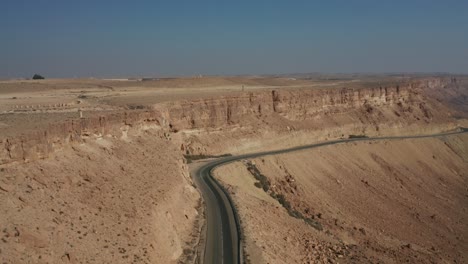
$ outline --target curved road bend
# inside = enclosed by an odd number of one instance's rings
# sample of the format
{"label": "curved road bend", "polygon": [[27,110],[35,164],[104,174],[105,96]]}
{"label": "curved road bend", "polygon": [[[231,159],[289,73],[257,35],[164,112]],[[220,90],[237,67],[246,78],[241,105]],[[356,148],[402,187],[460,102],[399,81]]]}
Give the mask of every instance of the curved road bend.
{"label": "curved road bend", "polygon": [[367,138],[356,138],[330,141],[280,150],[261,152],[221,158],[208,163],[196,170],[194,179],[197,186],[202,193],[206,206],[207,229],[206,230],[206,240],[203,259],[205,264],[236,264],[241,263],[240,233],[238,221],[231,200],[219,184],[214,178],[211,173],[214,168],[225,164],[244,159],[255,158],[260,156],[273,155],[336,144],[359,141],[393,140],[402,139],[409,139],[437,137],[460,134],[468,132],[468,128],[461,128],[457,131],[437,134],[416,136],[402,136]]}

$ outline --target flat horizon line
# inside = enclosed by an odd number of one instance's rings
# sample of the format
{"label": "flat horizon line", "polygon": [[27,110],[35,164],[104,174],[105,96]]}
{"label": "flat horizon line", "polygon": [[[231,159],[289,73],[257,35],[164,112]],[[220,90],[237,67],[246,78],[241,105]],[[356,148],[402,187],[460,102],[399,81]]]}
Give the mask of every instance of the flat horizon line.
{"label": "flat horizon line", "polygon": [[[400,77],[423,76],[448,76],[446,75],[455,76],[468,76],[468,73],[452,72],[304,72],[300,73],[279,73],[257,74],[208,74],[174,75],[148,76],[147,75],[127,76],[78,76],[56,77],[49,77],[42,75],[45,79],[51,80],[70,79],[88,79],[111,80],[126,80],[149,79],[161,79],[184,78],[198,78],[221,77],[281,77],[304,76],[308,75],[320,77],[320,75],[325,76],[386,76],[395,77],[402,76]],[[31,77],[0,77],[0,80],[32,80],[32,73]]]}

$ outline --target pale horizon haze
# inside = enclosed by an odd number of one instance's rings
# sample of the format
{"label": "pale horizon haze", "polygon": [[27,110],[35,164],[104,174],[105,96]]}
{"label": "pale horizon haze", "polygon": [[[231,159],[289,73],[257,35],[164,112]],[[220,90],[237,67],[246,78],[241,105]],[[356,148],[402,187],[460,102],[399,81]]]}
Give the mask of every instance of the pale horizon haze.
{"label": "pale horizon haze", "polygon": [[401,1],[372,1],[368,0],[348,1],[119,1],[39,1],[5,0],[0,5],[0,78],[29,78],[35,73],[51,78],[91,77],[116,78],[120,77],[214,75],[304,73],[312,72],[333,73],[442,72],[468,74],[468,1]]}

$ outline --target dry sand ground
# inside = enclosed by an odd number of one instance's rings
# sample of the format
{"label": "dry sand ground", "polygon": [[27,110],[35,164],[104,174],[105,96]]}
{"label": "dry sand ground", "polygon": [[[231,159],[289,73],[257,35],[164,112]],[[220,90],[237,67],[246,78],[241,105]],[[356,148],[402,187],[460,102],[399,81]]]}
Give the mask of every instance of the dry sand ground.
{"label": "dry sand ground", "polygon": [[29,80],[20,80],[0,81],[0,136],[14,136],[32,130],[37,130],[46,128],[48,124],[73,118],[79,118],[78,109],[82,109],[84,117],[115,111],[122,111],[130,109],[152,107],[155,103],[185,100],[189,100],[222,96],[237,95],[243,92],[277,88],[285,89],[302,88],[310,89],[317,88],[356,87],[376,85],[391,81],[396,82],[402,78],[391,77],[381,78],[369,77],[362,80],[358,78],[338,80],[316,79],[298,79],[282,77],[206,77],[204,78],[168,78],[144,81],[130,80],[73,79]]}
{"label": "dry sand ground", "polygon": [[[241,153],[290,147],[365,131],[371,134],[408,134],[433,133],[468,122],[453,119],[444,104],[465,96],[466,90],[433,91],[434,100],[423,105],[406,102],[401,107],[396,104],[372,108],[341,104],[289,110],[279,113],[255,106],[235,122],[226,118],[226,99],[251,92],[263,91],[271,98],[271,88],[289,90],[373,86],[401,80],[391,77],[328,80],[311,79],[234,77],[230,78],[211,77],[152,80],[148,81],[123,80],[95,80],[0,81],[0,140],[36,131],[47,131],[48,125],[71,119],[78,120],[78,109],[82,110],[85,118],[129,111],[133,109],[162,109],[174,101],[176,111],[181,106],[187,107],[189,114],[197,107],[193,121],[210,125],[195,127],[186,126],[179,131],[162,127],[129,126],[124,121],[113,135],[102,135],[85,132],[77,141],[53,143],[55,151],[39,160],[22,160],[0,165],[0,263],[189,263],[197,244],[201,219],[199,194],[192,186],[183,154],[212,154]],[[346,145],[255,160],[257,166],[301,213],[319,218],[326,231],[320,232],[289,216],[277,202],[254,186],[254,180],[242,164],[238,163],[220,169],[222,178],[234,190],[246,234],[247,252],[254,263],[302,263],[324,258],[350,260],[392,262],[467,259],[461,252],[466,233],[466,165],[466,137],[450,138],[448,146],[435,139],[370,144]],[[175,112],[173,121],[191,125],[186,115]],[[299,99],[292,97],[282,103],[285,109]],[[191,105],[188,100],[214,98]],[[465,100],[456,100],[457,105],[463,110]],[[459,202],[461,210],[453,210],[454,202]],[[270,100],[259,101],[259,105],[268,106]],[[315,113],[303,118],[299,116],[304,112]],[[6,152],[12,151],[7,141]],[[389,207],[392,213],[381,209]]]}
{"label": "dry sand ground", "polygon": [[35,161],[25,164],[11,164],[0,169],[0,233],[0,255],[1,263],[175,263],[186,248],[193,248],[192,234],[199,235],[194,229],[199,203],[199,194],[192,186],[184,161],[175,147],[169,141],[161,140],[150,130],[145,132],[131,133],[124,139],[108,137],[88,140],[82,144],[60,150],[47,159]]}
{"label": "dry sand ground", "polygon": [[[279,155],[257,158],[252,161],[260,171],[272,183],[268,193],[254,185],[257,181],[241,161],[216,169],[216,175],[228,188],[239,211],[245,238],[246,250],[251,263],[403,263],[466,263],[468,259],[468,210],[467,206],[468,174],[468,135],[447,137],[442,139],[419,139],[394,141],[350,143]],[[293,208],[305,216],[313,218],[323,226],[323,231],[319,231],[301,220],[290,216],[282,205],[270,195],[272,191],[283,195]]]}

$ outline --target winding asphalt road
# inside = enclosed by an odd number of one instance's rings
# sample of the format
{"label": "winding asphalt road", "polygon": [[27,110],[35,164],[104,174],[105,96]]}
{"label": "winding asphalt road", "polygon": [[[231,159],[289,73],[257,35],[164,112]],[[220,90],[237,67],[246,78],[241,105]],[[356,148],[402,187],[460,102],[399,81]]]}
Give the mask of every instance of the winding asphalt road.
{"label": "winding asphalt road", "polygon": [[203,259],[205,264],[237,264],[242,263],[242,253],[239,222],[234,206],[227,193],[215,179],[212,175],[212,170],[216,167],[239,160],[246,159],[255,158],[260,156],[273,155],[337,144],[360,141],[394,140],[403,139],[410,139],[436,137],[440,137],[465,133],[468,132],[468,128],[459,128],[457,131],[437,134],[416,136],[400,136],[388,137],[366,138],[356,138],[330,141],[280,150],[254,153],[222,158],[211,161],[196,170],[194,179],[203,196],[206,206],[206,215],[207,221],[206,236],[206,240]]}

